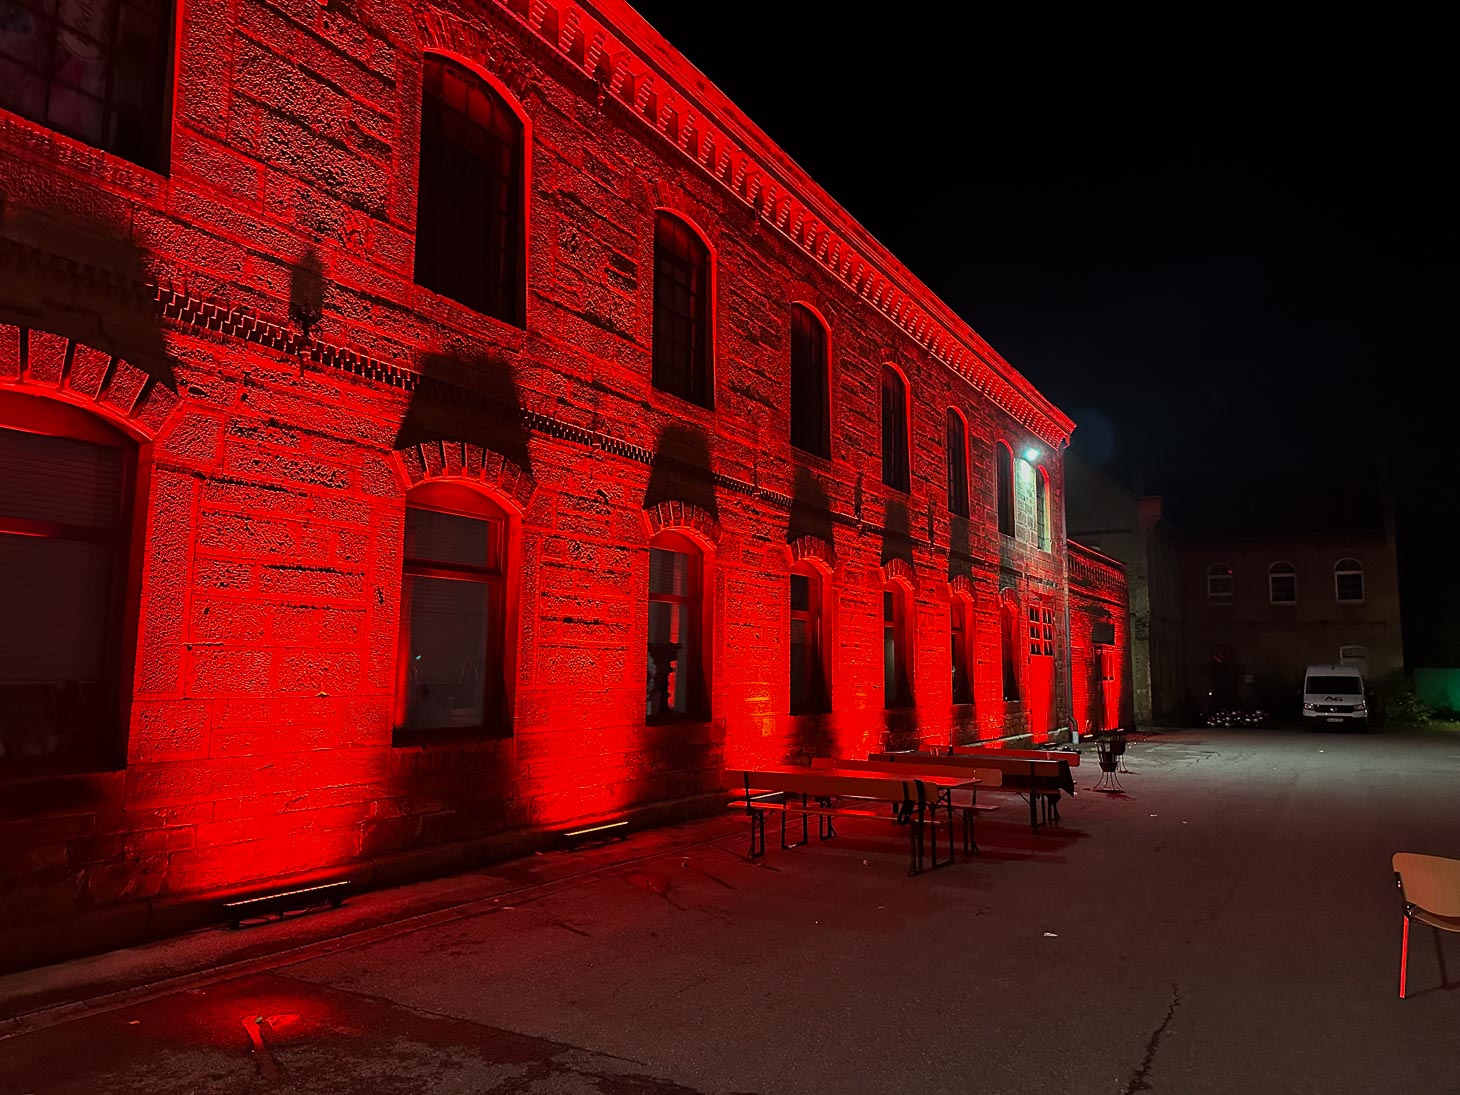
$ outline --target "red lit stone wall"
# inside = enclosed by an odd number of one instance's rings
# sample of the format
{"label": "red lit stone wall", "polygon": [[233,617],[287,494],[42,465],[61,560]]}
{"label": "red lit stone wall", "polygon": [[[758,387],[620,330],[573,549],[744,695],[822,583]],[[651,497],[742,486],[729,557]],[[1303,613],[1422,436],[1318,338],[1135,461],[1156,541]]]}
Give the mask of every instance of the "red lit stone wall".
{"label": "red lit stone wall", "polygon": [[[1067,545],[1070,570],[1070,647],[1072,711],[1081,734],[1097,729],[1132,728],[1134,716],[1130,658],[1129,608],[1125,566],[1121,563],[1072,541]],[[1102,655],[1107,664],[1102,673]]]}
{"label": "red lit stone wall", "polygon": [[[1032,726],[1028,706],[1001,700],[999,592],[1066,614],[1060,453],[1072,426],[630,11],[609,3],[597,17],[571,3],[485,3],[468,16],[402,5],[356,10],[289,0],[197,0],[183,5],[169,175],[148,172],[0,111],[0,387],[84,406],[137,438],[145,472],[133,570],[121,756],[97,770],[16,777],[0,765],[0,927],[391,860],[398,853],[561,825],[669,800],[715,809],[722,767],[1048,730],[1067,719],[1064,636],[1059,636],[1052,707]],[[470,481],[514,515],[513,733],[424,745],[392,745],[403,513],[409,485],[440,478]],[[435,49],[480,67],[527,117],[530,146],[526,330],[497,323],[412,283],[421,56]],[[645,727],[647,545],[656,528],[683,528],[706,544],[713,562],[712,718]],[[654,209],[671,207],[704,232],[716,257],[714,411],[691,406],[649,385]],[[827,562],[832,713],[789,716],[787,577],[794,554]],[[789,449],[789,305],[809,302],[831,327],[832,460]],[[1039,448],[1051,474],[1052,552],[1034,546],[1034,468],[1018,461],[1018,536],[1000,537],[994,519],[994,444]],[[878,384],[884,361],[911,379],[913,491],[906,496],[880,485]],[[888,575],[911,588],[914,709],[883,709],[881,593]],[[972,598],[977,658],[974,705],[951,705],[949,598]],[[973,517],[949,520],[943,422],[952,405],[969,420]],[[322,320],[305,336],[296,318],[322,292]]]}

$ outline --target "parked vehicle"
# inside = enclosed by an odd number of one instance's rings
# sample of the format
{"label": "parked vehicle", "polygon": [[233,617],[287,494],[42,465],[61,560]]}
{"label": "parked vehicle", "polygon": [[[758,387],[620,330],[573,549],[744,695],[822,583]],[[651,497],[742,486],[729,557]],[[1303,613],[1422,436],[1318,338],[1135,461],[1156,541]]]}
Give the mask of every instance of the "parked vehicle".
{"label": "parked vehicle", "polygon": [[1350,665],[1311,665],[1306,668],[1302,699],[1303,718],[1305,726],[1334,725],[1363,729],[1369,725],[1370,711],[1364,680],[1358,668]]}

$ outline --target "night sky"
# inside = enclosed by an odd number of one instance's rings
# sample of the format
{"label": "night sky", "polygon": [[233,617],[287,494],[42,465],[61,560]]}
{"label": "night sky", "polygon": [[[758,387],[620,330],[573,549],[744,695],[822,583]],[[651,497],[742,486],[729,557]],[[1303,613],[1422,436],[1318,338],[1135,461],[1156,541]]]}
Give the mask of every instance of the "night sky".
{"label": "night sky", "polygon": [[1276,4],[1246,13],[1237,5],[976,3],[860,4],[639,0],[640,12],[983,337],[1077,421],[1076,451],[1131,487],[1200,495],[1192,480],[1232,473],[1320,475],[1383,459],[1410,530],[1453,529],[1450,378],[1456,365],[1457,238],[1453,62],[1440,53],[1449,34],[1394,7],[1313,8],[1307,17]]}

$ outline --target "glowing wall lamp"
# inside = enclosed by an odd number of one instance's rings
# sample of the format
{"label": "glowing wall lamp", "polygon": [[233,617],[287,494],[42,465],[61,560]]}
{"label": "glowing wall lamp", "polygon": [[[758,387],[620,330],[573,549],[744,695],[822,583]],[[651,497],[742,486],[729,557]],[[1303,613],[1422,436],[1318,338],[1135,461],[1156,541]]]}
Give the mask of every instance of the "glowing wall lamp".
{"label": "glowing wall lamp", "polygon": [[577,848],[585,845],[603,843],[608,841],[626,839],[629,829],[627,821],[615,821],[578,829],[562,831],[561,836],[565,844],[571,848]]}
{"label": "glowing wall lamp", "polygon": [[1033,446],[1029,446],[1023,452],[1024,459],[1032,463],[1038,460],[1042,453],[1040,448]]}

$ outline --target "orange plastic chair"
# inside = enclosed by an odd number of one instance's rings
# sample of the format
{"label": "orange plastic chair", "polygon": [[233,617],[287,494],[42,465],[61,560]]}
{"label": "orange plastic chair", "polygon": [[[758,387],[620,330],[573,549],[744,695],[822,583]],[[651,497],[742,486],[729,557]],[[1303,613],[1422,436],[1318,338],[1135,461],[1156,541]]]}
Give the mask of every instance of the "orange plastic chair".
{"label": "orange plastic chair", "polygon": [[1434,931],[1442,982],[1448,987],[1448,977],[1445,970],[1440,930],[1460,933],[1460,860],[1413,853],[1396,853],[1391,860],[1403,906],[1403,930],[1399,995],[1402,1000],[1406,995],[1407,957],[1411,919],[1430,925]]}

